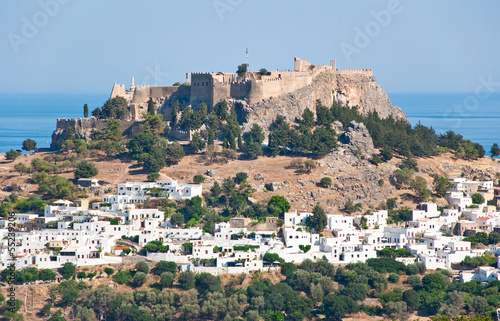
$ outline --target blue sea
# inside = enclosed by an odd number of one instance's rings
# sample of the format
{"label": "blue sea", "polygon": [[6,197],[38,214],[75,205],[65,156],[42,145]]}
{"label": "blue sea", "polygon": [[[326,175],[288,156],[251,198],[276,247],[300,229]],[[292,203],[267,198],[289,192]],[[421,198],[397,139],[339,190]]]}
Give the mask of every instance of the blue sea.
{"label": "blue sea", "polygon": [[[479,97],[473,94],[461,93],[441,93],[437,94],[419,93],[395,93],[389,95],[393,105],[401,107],[408,117],[412,125],[419,123],[434,128],[439,134],[451,130],[474,142],[481,143],[487,152],[494,142],[500,143],[500,94],[483,95]],[[109,98],[109,94],[0,94],[0,153],[12,149],[21,149],[22,143],[26,138],[35,139],[38,148],[50,148],[51,134],[55,130],[57,118],[74,118],[83,117],[83,105],[87,102],[90,111],[100,106]]]}
{"label": "blue sea", "polygon": [[463,93],[415,94],[389,94],[392,104],[401,108],[406,114],[410,122],[413,126],[419,122],[427,127],[431,127],[438,133],[444,133],[449,130],[462,135],[465,139],[469,139],[473,142],[482,144],[488,155],[491,147],[494,142],[500,144],[500,93],[494,93],[488,94],[482,93],[479,95]]}
{"label": "blue sea", "polygon": [[101,106],[109,98],[109,94],[8,94],[2,93],[0,96],[0,152],[5,152],[11,149],[20,150],[25,139],[30,138],[36,141],[38,148],[50,148],[51,136],[56,127],[57,118],[74,118],[83,117],[83,108],[84,104],[88,104],[89,108],[89,113],[94,109]]}

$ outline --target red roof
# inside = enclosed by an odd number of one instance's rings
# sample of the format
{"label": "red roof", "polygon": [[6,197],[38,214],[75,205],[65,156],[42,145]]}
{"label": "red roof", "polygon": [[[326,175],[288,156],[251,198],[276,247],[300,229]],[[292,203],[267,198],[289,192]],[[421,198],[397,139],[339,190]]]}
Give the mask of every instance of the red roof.
{"label": "red roof", "polygon": [[479,217],[475,220],[480,220],[484,221],[489,220],[489,218],[483,217]]}

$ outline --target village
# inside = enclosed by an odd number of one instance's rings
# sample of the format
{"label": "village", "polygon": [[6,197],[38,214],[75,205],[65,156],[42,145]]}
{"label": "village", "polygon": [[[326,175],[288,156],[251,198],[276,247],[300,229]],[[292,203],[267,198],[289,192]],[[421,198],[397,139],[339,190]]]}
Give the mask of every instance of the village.
{"label": "village", "polygon": [[422,203],[412,211],[410,220],[399,224],[389,223],[388,210],[382,210],[351,216],[339,214],[327,214],[326,234],[306,228],[306,219],[314,214],[294,211],[285,213],[282,226],[278,226],[277,217],[267,217],[264,222],[253,222],[250,218],[234,217],[225,222],[215,223],[213,235],[198,227],[179,228],[161,210],[136,208],[136,204],[143,204],[153,195],[179,201],[202,196],[202,184],[180,184],[176,181],[166,181],[117,184],[117,195],[102,195],[102,202],[89,203],[83,200],[73,202],[61,200],[45,207],[43,215],[18,213],[13,216],[16,227],[14,242],[16,251],[9,250],[9,220],[0,220],[0,236],[2,243],[0,250],[0,269],[6,269],[14,256],[16,269],[31,267],[56,269],[68,262],[81,266],[122,263],[122,257],[135,255],[142,250],[150,261],[174,261],[181,271],[208,272],[216,275],[226,273],[249,273],[279,268],[280,262],[299,263],[306,259],[314,260],[323,259],[334,264],[361,262],[383,255],[381,250],[392,253],[396,260],[408,264],[420,262],[429,270],[447,269],[463,282],[474,280],[486,282],[500,279],[500,267],[480,266],[475,269],[455,269],[464,259],[500,254],[498,245],[473,246],[469,238],[481,232],[488,234],[500,232],[500,213],[494,204],[498,197],[492,181],[471,181],[464,178],[451,179],[454,187],[445,195],[450,207],[440,211],[436,203]]}

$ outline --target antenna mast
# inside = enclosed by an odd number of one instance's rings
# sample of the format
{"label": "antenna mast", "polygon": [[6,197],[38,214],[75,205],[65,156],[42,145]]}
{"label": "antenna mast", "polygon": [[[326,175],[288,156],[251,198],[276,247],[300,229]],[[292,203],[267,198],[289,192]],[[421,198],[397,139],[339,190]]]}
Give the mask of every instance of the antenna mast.
{"label": "antenna mast", "polygon": [[157,61],[155,58],[155,84],[156,88],[158,86],[157,79]]}
{"label": "antenna mast", "polygon": [[246,48],[246,58],[247,72],[248,70],[249,65],[248,62],[248,48]]}

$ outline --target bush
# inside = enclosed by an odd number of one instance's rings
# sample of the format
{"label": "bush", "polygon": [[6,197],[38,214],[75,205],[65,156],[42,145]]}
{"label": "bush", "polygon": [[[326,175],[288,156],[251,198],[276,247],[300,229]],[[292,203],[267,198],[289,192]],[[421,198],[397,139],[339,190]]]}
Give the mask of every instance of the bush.
{"label": "bush", "polygon": [[108,276],[108,277],[114,273],[114,269],[108,267],[104,269],[104,271]]}
{"label": "bush", "polygon": [[193,181],[195,184],[199,184],[204,182],[205,180],[205,179],[203,175],[196,175],[193,177]]}
{"label": "bush", "polygon": [[141,272],[137,272],[130,282],[131,282],[132,285],[136,287],[139,287],[145,284],[147,280],[147,277],[145,273]]}
{"label": "bush", "polygon": [[66,264],[65,262],[61,268],[59,268],[59,272],[63,277],[64,279],[68,279],[72,277],[74,274],[76,270],[76,266],[72,263],[71,262],[67,262]]}
{"label": "bush", "polygon": [[328,187],[332,185],[332,181],[330,177],[323,177],[322,179],[321,177],[320,183],[324,188]]}
{"label": "bush", "polygon": [[195,284],[195,273],[194,273],[190,271],[184,271],[179,274],[179,278],[178,280],[181,285],[181,287],[187,290],[194,288]]}
{"label": "bush", "polygon": [[81,161],[83,162],[78,163],[74,172],[75,179],[77,180],[80,178],[89,178],[94,176],[98,174],[98,170],[95,166],[95,165],[91,163],[86,161]]}
{"label": "bush", "polygon": [[167,287],[171,287],[173,284],[174,279],[174,275],[172,273],[168,272],[163,272],[160,277],[160,283],[163,288]]}
{"label": "bush", "polygon": [[82,271],[83,272],[78,272],[77,277],[79,279],[83,279],[87,277],[87,274],[86,273]]}
{"label": "bush", "polygon": [[411,275],[407,277],[406,283],[412,286],[413,287],[415,287],[421,284],[421,280],[419,276],[417,275]]}
{"label": "bush", "polygon": [[11,150],[6,152],[5,155],[6,159],[9,160],[14,160],[23,154],[22,153],[22,152],[18,150],[15,150],[11,149]]}
{"label": "bush", "polygon": [[235,177],[235,181],[237,184],[241,184],[241,183],[246,181],[248,177],[248,174],[244,172],[238,172]]}
{"label": "bush", "polygon": [[389,278],[388,276],[388,281],[392,283],[398,283],[400,276],[398,274],[394,273],[390,273]]}
{"label": "bush", "polygon": [[147,177],[147,180],[153,182],[159,179],[160,175],[159,173],[155,172],[151,173],[149,173]]}
{"label": "bush", "polygon": [[173,274],[175,276],[177,272],[177,265],[175,262],[169,261],[159,261],[155,266],[151,273],[161,276],[161,274],[165,272],[169,272]]}
{"label": "bush", "polygon": [[138,272],[142,272],[146,274],[149,273],[150,269],[148,264],[144,261],[141,261],[136,263],[135,267]]}
{"label": "bush", "polygon": [[130,273],[130,270],[122,270],[113,275],[113,280],[119,284],[125,284],[132,280],[132,277]]}

